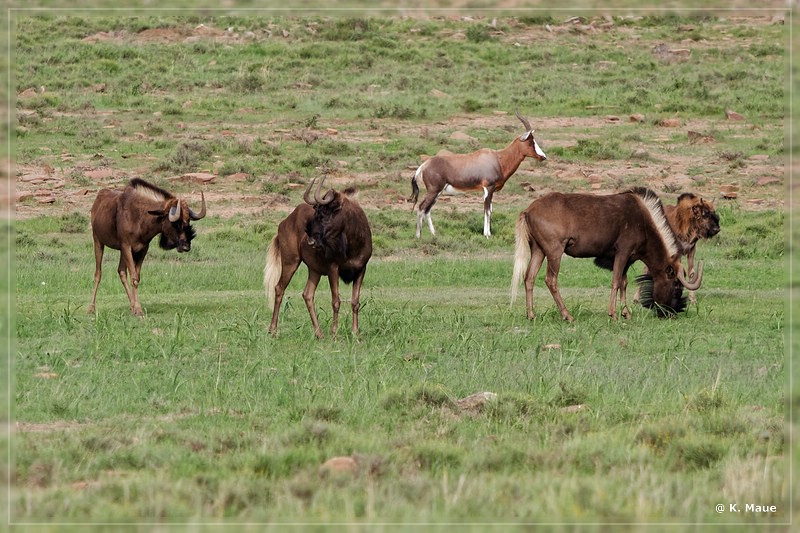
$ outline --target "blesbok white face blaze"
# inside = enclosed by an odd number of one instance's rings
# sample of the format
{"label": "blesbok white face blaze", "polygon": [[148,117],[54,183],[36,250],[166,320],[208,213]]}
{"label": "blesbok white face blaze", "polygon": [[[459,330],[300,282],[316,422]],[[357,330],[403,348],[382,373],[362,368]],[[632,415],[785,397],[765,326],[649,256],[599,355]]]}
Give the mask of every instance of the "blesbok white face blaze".
{"label": "blesbok white face blaze", "polygon": [[534,138],[534,147],[536,154],[543,158],[543,159],[547,159],[547,157]]}

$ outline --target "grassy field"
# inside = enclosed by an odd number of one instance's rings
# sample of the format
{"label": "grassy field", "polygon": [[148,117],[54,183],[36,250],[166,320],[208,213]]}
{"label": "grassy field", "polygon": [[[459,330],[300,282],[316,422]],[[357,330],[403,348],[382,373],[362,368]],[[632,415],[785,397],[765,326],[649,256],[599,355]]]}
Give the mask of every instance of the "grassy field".
{"label": "grassy field", "polygon": [[[15,297],[11,451],[10,522],[181,524],[345,523],[389,530],[388,523],[479,524],[569,523],[784,524],[791,518],[788,410],[799,398],[787,390],[785,181],[786,27],[767,19],[668,15],[570,20],[532,13],[499,18],[294,16],[18,16],[14,21],[16,108],[17,210],[13,245]],[[686,189],[716,200],[723,231],[698,249],[707,269],[697,303],[676,319],[662,320],[636,305],[631,320],[612,322],[606,315],[611,274],[577,258],[562,261],[561,290],[575,323],[563,323],[541,278],[535,291],[536,321],[527,321],[522,301],[509,306],[514,219],[532,199],[550,190],[609,192],[647,184],[669,201]],[[361,337],[349,335],[350,306],[343,302],[339,337],[315,341],[302,297],[303,268],[290,285],[275,339],[265,332],[270,318],[261,284],[265,250],[277,224],[299,200],[307,180],[325,173],[337,187],[355,183],[372,226],[376,246],[362,293]],[[97,189],[121,184],[140,175],[197,201],[202,187],[210,205],[189,255],[153,249],[144,264],[140,294],[146,318],[133,318],[116,272],[116,252],[108,252],[94,318],[86,313],[92,286],[93,258],[87,211]],[[525,164],[496,198],[491,239],[483,238],[479,197],[444,197],[432,211],[439,235],[415,240],[409,181],[422,154],[504,146],[520,131],[512,110],[528,115],[549,161]],[[326,281],[316,295],[323,329],[331,322]],[[346,472],[322,466],[333,457],[348,457]],[[460,400],[482,391],[494,395],[474,406]],[[725,185],[736,185],[737,199],[719,198]],[[205,186],[190,180],[199,171],[214,176]],[[746,504],[777,507],[775,513],[745,510]],[[701,132],[706,142],[689,142],[686,130]],[[742,114],[746,120],[726,120],[726,109]]]}

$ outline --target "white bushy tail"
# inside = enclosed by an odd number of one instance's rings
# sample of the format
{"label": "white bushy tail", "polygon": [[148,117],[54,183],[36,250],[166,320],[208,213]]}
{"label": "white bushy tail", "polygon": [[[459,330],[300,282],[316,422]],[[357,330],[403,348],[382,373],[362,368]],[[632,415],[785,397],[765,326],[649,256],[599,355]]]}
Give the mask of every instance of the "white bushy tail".
{"label": "white bushy tail", "polygon": [[518,218],[515,229],[515,246],[514,265],[512,278],[511,295],[511,305],[516,299],[519,285],[529,264],[530,258],[530,237],[527,220],[524,212]]}
{"label": "white bushy tail", "polygon": [[278,236],[276,235],[271,242],[266,255],[266,262],[264,270],[264,285],[269,309],[271,310],[274,304],[275,298],[275,288],[282,274],[282,265],[280,251],[278,243]]}

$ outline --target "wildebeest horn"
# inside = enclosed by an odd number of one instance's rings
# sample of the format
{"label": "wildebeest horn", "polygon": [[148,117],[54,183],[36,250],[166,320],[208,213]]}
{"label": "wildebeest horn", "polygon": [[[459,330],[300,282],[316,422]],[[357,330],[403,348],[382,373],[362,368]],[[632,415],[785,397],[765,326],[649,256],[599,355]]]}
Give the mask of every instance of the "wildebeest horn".
{"label": "wildebeest horn", "polygon": [[174,222],[178,221],[181,217],[181,209],[180,200],[178,200],[175,206],[170,209],[168,217],[170,222]]}
{"label": "wildebeest horn", "polygon": [[206,203],[204,198],[204,194],[201,190],[201,209],[199,214],[194,212],[191,208],[188,208],[189,214],[191,220],[200,220],[206,216]]}
{"label": "wildebeest horn", "polygon": [[696,290],[700,288],[702,280],[703,263],[699,262],[697,267],[696,278],[692,282],[686,281],[684,273],[684,269],[682,268],[678,271],[677,276],[678,279],[684,287],[688,290]]}
{"label": "wildebeest horn", "polygon": [[323,176],[316,189],[315,193],[314,198],[317,204],[322,205],[326,205],[332,202],[334,198],[334,195],[331,195],[330,192],[326,193],[324,197],[320,199],[319,195],[320,191],[327,176]]}
{"label": "wildebeest horn", "polygon": [[303,196],[303,200],[308,204],[312,206],[314,206],[316,202],[311,198],[309,194],[311,189],[313,186],[315,179],[316,178],[312,178],[309,183],[305,191]]}
{"label": "wildebeest horn", "polygon": [[526,131],[530,131],[533,129],[532,128],[528,120],[521,116],[518,110],[516,109],[515,108],[515,113],[518,119],[522,122],[526,129]]}

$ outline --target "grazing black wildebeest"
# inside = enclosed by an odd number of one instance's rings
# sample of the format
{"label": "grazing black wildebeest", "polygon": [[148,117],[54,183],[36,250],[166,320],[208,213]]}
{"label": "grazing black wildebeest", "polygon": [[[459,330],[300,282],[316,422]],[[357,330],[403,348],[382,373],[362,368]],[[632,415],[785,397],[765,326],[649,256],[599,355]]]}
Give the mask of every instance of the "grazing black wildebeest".
{"label": "grazing black wildebeest", "polygon": [[419,197],[420,180],[426,188],[426,195],[419,204],[417,216],[416,237],[420,239],[422,219],[427,218],[430,233],[435,236],[435,230],[431,218],[430,211],[441,193],[448,187],[462,191],[482,190],[484,194],[484,236],[491,237],[490,231],[493,193],[502,189],[506,181],[514,174],[525,157],[534,157],[540,161],[548,159],[534,139],[534,130],[526,119],[517,112],[515,113],[526,129],[525,133],[516,138],[503,150],[494,150],[486,148],[467,154],[455,154],[451,152],[443,151],[423,162],[418,168],[411,182],[412,188],[411,200],[415,206]]}
{"label": "grazing black wildebeest", "polygon": [[[96,265],[93,290],[89,311],[94,314],[96,296],[101,277],[102,260],[105,246],[120,251],[118,273],[129,300],[132,314],[142,316],[143,312],[138,296],[141,267],[152,239],[160,234],[159,246],[166,250],[175,249],[179,252],[188,252],[195,233],[189,222],[202,219],[206,214],[206,202],[201,191],[202,206],[199,214],[188,207],[186,201],[142,179],[135,178],[123,189],[103,189],[99,191],[91,210],[91,219]],[[127,284],[130,276],[131,287]]]}
{"label": "grazing black wildebeest", "polygon": [[513,304],[520,280],[524,276],[528,319],[534,319],[532,296],[534,281],[543,262],[547,258],[547,270],[545,282],[565,320],[572,321],[558,289],[557,281],[562,254],[582,258],[593,258],[598,266],[612,270],[612,288],[608,314],[616,320],[616,298],[619,291],[623,317],[631,316],[626,304],[627,270],[633,262],[640,260],[648,266],[649,274],[640,277],[643,306],[656,309],[660,316],[671,316],[685,309],[686,299],[682,294],[684,288],[695,290],[700,287],[702,276],[702,263],[698,267],[697,278],[690,283],[686,279],[681,263],[681,252],[675,236],[667,220],[661,203],[657,195],[649,189],[638,187],[620,194],[604,195],[550,193],[534,201],[518,218],[515,235],[516,244],[511,299]]}
{"label": "grazing black wildebeest", "polygon": [[333,311],[331,334],[336,335],[340,302],[338,283],[340,278],[346,283],[353,283],[351,304],[352,310],[352,333],[359,334],[358,317],[360,292],[368,262],[372,252],[372,242],[370,226],[364,211],[352,196],[356,190],[350,189],[340,192],[330,189],[320,198],[320,193],[325,177],[320,180],[312,199],[310,192],[315,180],[311,180],[304,193],[304,203],[299,204],[280,224],[267,252],[264,274],[264,285],[269,306],[273,309],[269,332],[274,335],[277,331],[279,311],[285,290],[302,261],[308,268],[308,278],[303,294],[316,337],[323,338],[314,307],[314,295],[322,275],[327,276],[330,284]]}

